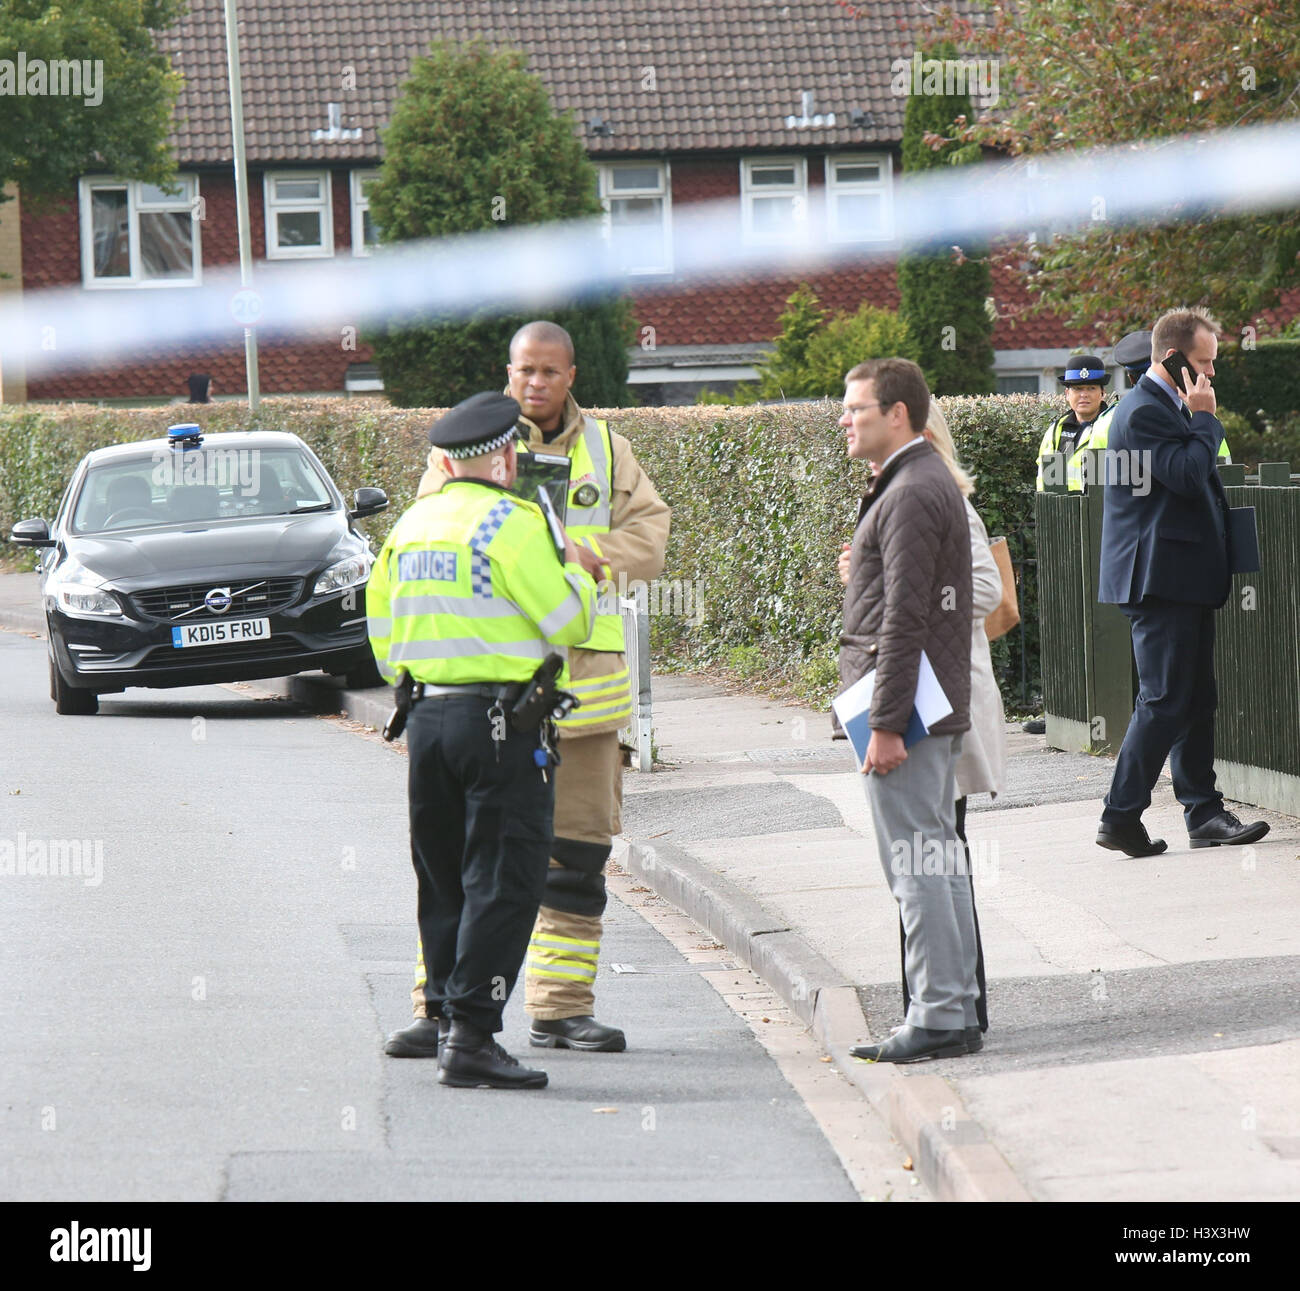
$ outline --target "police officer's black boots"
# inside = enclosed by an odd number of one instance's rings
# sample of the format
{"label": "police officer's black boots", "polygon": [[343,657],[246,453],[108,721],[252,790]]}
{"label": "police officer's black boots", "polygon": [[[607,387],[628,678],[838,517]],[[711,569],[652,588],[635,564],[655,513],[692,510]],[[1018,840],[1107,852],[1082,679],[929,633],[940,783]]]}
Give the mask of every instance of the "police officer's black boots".
{"label": "police officer's black boots", "polygon": [[544,1088],[549,1080],[545,1072],[524,1067],[493,1039],[492,1035],[462,1020],[453,1019],[449,1033],[443,1043],[439,1055],[439,1083],[453,1087],[468,1088],[484,1087],[514,1089]]}
{"label": "police officer's black boots", "polygon": [[448,1024],[444,1019],[417,1018],[410,1027],[393,1032],[386,1040],[384,1051],[388,1056],[407,1058],[431,1058],[436,1060],[438,1056],[440,1037],[444,1042],[447,1034]]}

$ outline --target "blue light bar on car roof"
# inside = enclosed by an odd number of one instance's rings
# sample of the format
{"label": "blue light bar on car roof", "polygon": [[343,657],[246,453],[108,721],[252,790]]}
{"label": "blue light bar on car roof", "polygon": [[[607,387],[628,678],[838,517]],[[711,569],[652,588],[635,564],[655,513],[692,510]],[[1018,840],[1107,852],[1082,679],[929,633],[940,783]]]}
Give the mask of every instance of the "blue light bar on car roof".
{"label": "blue light bar on car roof", "polygon": [[197,446],[202,443],[203,437],[200,426],[195,423],[183,423],[169,427],[167,433],[170,444],[174,447],[183,448]]}

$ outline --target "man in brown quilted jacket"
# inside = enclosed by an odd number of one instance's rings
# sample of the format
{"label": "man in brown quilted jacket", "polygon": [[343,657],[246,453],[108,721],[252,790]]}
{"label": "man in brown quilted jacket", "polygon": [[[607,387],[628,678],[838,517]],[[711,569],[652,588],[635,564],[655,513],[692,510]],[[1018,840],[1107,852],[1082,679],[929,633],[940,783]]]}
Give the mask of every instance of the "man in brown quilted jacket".
{"label": "man in brown quilted jacket", "polygon": [[[876,676],[870,711],[871,736],[862,768],[882,865],[906,930],[906,973],[911,1001],[903,1028],[884,1043],[853,1048],[854,1056],[885,1063],[964,1055],[982,1046],[976,1011],[976,937],[965,856],[955,829],[955,766],[963,732],[969,729],[972,592],[971,549],[963,499],[946,465],[922,434],[931,400],[921,368],[906,359],[883,359],[858,365],[847,374],[843,417],[849,457],[878,464],[859,510],[851,551],[839,665],[842,690],[874,669]],[[953,711],[907,747],[903,739],[912,717],[922,651],[927,656]]]}

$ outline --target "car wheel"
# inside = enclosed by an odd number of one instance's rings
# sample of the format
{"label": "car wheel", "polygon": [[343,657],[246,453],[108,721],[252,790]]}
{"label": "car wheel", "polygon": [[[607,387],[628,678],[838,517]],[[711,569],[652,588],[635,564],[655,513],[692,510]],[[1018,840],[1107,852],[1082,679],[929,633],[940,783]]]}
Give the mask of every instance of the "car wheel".
{"label": "car wheel", "polygon": [[353,690],[376,688],[385,684],[372,655],[368,653],[355,666],[343,674],[346,688]]}
{"label": "car wheel", "polygon": [[61,715],[95,715],[98,711],[98,694],[93,691],[68,686],[62,677],[52,655],[49,658],[50,684],[50,694],[55,703],[56,712]]}

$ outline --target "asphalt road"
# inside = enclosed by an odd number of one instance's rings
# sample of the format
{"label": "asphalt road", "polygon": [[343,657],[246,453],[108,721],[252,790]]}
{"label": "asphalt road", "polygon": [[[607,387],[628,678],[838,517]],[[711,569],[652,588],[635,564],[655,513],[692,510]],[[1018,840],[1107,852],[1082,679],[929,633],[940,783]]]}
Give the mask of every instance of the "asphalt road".
{"label": "asphalt road", "polygon": [[[0,857],[66,855],[75,873],[19,873],[0,864],[0,1197],[31,1200],[280,1199],[853,1200],[857,1194],[815,1120],[744,1022],[665,938],[632,910],[611,900],[598,994],[604,1016],[626,1028],[632,1048],[620,1056],[529,1050],[520,991],[509,1005],[503,1043],[551,1073],[545,1092],[452,1091],[436,1086],[432,1064],[384,1058],[383,1035],[408,1017],[415,897],[406,837],[404,756],[285,700],[257,699],[217,687],[106,696],[96,717],[57,717],[48,698],[44,642],[0,631]],[[652,970],[613,975],[609,958]]]}

